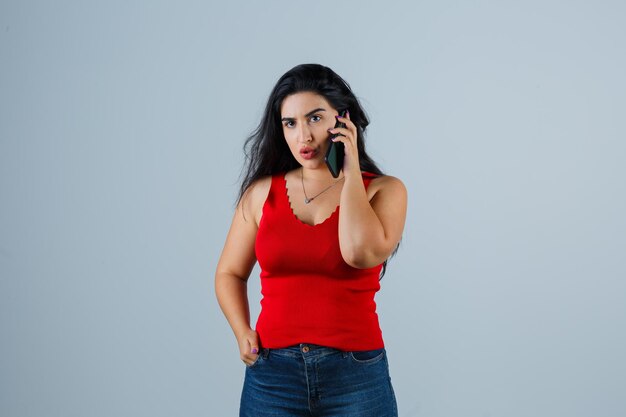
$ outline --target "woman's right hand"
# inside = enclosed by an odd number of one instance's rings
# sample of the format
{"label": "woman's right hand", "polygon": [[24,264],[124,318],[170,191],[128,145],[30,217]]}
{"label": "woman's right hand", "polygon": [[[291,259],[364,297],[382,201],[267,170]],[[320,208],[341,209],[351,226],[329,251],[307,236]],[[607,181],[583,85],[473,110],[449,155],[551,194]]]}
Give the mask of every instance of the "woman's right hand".
{"label": "woman's right hand", "polygon": [[258,333],[250,328],[245,331],[238,337],[238,341],[240,353],[240,358],[247,366],[251,366],[257,359],[260,351],[259,346],[259,342]]}

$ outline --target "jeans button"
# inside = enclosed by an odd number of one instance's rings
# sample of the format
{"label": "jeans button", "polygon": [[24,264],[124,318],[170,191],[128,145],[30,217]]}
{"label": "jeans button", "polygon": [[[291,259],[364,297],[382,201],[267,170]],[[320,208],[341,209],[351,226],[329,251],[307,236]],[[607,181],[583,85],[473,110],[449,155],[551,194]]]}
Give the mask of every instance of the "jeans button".
{"label": "jeans button", "polygon": [[305,345],[305,346],[302,347],[302,352],[304,353],[308,353],[310,349],[309,347]]}

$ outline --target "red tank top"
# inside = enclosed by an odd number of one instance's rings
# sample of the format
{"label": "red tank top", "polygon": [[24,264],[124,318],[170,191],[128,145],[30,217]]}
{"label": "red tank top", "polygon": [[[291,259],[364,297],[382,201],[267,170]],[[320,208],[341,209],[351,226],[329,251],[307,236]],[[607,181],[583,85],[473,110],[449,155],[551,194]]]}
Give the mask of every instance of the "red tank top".
{"label": "red tank top", "polygon": [[[315,344],[347,351],[380,349],[384,347],[374,299],[375,294],[380,288],[379,277],[382,265],[366,269],[353,268],[344,261],[340,252],[338,234],[339,207],[322,223],[312,226],[300,221],[292,211],[288,197],[284,173],[272,177],[271,188],[264,204],[255,244],[256,256],[261,269],[261,310],[256,326],[262,346],[266,348],[281,348],[303,343]],[[364,173],[363,179],[366,189],[374,175]]]}

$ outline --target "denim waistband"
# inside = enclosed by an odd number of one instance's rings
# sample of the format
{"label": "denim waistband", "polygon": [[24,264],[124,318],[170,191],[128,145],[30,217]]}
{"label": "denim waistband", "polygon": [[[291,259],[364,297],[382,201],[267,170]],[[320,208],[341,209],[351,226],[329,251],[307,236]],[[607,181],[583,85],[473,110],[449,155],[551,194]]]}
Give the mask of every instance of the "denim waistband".
{"label": "denim waistband", "polygon": [[[303,343],[283,348],[261,348],[260,355],[267,359],[270,354],[284,357],[301,358],[321,358],[333,355],[339,355],[345,358],[350,355],[350,351],[345,351],[334,348],[307,343]],[[374,350],[383,352],[384,348]]]}
{"label": "denim waistband", "polygon": [[350,353],[348,352],[337,349],[308,343],[303,343],[283,348],[262,348],[260,354],[266,358],[269,354],[288,357],[296,357],[300,358],[305,357],[323,357],[331,355],[337,355],[346,356]]}

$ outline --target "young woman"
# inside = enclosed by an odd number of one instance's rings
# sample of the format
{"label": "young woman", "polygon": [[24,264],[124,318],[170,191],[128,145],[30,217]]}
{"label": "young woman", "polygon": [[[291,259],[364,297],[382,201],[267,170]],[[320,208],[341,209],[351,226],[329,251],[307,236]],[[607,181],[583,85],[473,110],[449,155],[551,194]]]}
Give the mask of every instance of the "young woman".
{"label": "young woman", "polygon": [[[280,78],[271,93],[261,123],[246,143],[247,164],[232,224],[216,270],[215,285],[218,301],[235,335],[246,370],[239,416],[397,416],[396,402],[389,375],[387,359],[374,300],[386,262],[399,244],[405,221],[407,201],[406,189],[399,179],[382,174],[365,151],[364,133],[369,121],[348,84],[329,68],[314,63],[294,67]],[[255,329],[251,328],[246,283],[256,261],[261,268],[262,307]],[[331,141],[343,143],[345,151],[343,168],[338,178],[333,177],[325,162],[326,149],[331,145],[330,134],[340,134]],[[345,128],[334,128],[337,120],[345,124]]]}

